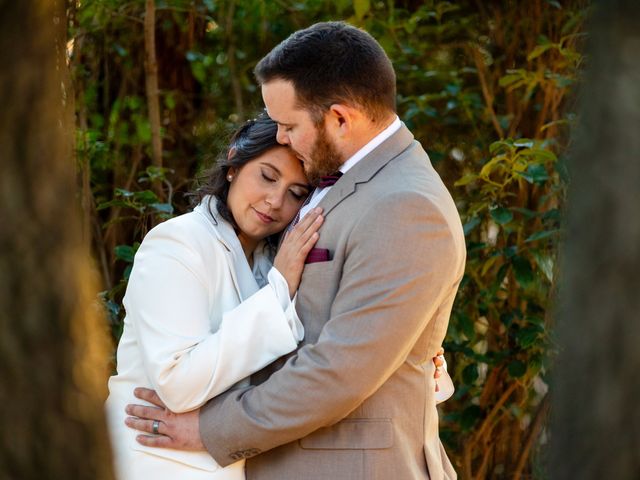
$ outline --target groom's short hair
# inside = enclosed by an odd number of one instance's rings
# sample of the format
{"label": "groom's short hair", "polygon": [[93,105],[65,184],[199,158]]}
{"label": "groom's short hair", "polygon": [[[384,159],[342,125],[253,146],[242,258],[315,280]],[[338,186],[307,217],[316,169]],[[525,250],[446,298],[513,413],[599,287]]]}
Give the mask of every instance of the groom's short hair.
{"label": "groom's short hair", "polygon": [[259,83],[264,84],[277,79],[293,82],[299,106],[310,111],[315,121],[319,122],[332,104],[341,103],[361,108],[375,122],[382,121],[396,110],[396,78],[392,63],[378,42],[369,33],[343,22],[321,22],[294,33],[278,45],[257,64],[254,72]]}

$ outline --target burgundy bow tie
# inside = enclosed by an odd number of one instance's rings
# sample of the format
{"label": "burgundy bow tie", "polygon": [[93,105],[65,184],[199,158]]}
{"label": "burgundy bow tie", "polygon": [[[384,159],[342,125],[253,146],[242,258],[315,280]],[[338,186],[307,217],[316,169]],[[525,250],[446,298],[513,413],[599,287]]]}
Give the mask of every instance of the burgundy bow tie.
{"label": "burgundy bow tie", "polygon": [[324,188],[332,186],[336,183],[343,174],[342,172],[338,171],[330,175],[320,177],[320,181],[318,184],[318,188]]}

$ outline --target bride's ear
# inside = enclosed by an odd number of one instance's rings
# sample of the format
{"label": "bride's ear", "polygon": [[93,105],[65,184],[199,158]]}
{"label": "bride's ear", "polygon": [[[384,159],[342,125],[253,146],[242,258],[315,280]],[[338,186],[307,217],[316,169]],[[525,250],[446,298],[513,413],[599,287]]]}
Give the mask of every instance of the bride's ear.
{"label": "bride's ear", "polygon": [[227,159],[230,160],[236,155],[236,151],[237,151],[235,147],[231,147],[228,152]]}

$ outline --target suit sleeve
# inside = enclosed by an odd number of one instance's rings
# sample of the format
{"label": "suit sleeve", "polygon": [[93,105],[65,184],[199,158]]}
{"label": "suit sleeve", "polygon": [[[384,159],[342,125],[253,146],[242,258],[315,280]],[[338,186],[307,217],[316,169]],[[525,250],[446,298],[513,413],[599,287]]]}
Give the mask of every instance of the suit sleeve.
{"label": "suit sleeve", "polygon": [[212,331],[211,302],[219,301],[222,290],[219,284],[228,277],[220,274],[229,268],[224,252],[213,254],[216,264],[206,264],[193,239],[201,233],[196,229],[180,228],[174,224],[161,224],[148,234],[136,255],[124,303],[142,353],[144,368],[152,385],[168,408],[176,412],[192,410],[274,360],[296,348],[297,339],[272,286],[267,285],[235,308],[224,313],[218,330]]}
{"label": "suit sleeve", "polygon": [[331,312],[331,317],[325,325],[317,342],[303,346],[284,366],[261,385],[225,394],[204,405],[200,415],[200,433],[207,450],[222,466],[232,463],[234,451],[241,450],[255,454],[303,437],[321,427],[332,425],[346,416],[371,395],[400,367],[444,299],[458,283],[463,255],[450,226],[435,204],[420,196],[408,194],[389,195],[377,201],[365,212],[350,234],[341,281]]}

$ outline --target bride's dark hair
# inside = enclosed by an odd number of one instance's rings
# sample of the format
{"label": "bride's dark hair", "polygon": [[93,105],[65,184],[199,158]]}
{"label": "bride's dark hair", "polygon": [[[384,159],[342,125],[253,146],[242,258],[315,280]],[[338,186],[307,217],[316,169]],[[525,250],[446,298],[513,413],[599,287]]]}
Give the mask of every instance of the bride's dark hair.
{"label": "bride's dark hair", "polygon": [[[279,145],[276,139],[277,125],[270,117],[263,113],[255,118],[244,123],[232,136],[227,150],[220,155],[213,167],[203,172],[199,177],[199,185],[194,192],[190,194],[192,205],[200,204],[209,195],[217,199],[217,209],[221,217],[237,228],[237,225],[228,206],[227,201],[230,184],[227,178],[230,169],[237,171],[250,161]],[[208,209],[213,208],[209,202]]]}

